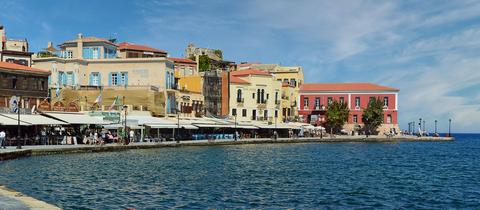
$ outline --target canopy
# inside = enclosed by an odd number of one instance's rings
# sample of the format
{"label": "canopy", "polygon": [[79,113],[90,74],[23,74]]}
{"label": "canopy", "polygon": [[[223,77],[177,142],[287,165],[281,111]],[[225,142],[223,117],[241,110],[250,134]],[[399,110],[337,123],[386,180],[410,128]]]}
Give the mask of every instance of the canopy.
{"label": "canopy", "polygon": [[168,125],[172,124],[172,121],[169,120],[156,117],[149,116],[133,115],[127,115],[127,119],[129,119],[138,120],[138,124],[140,125],[161,124],[168,124]]}
{"label": "canopy", "polygon": [[[118,124],[108,124],[103,126],[104,128],[109,129],[114,129],[123,128],[124,126],[124,124],[120,124],[116,123]],[[130,124],[127,124],[127,127],[133,129],[143,129],[144,127],[142,126]]]}
{"label": "canopy", "polygon": [[[21,114],[20,116],[20,120],[29,124],[34,125],[63,125],[67,123],[57,120],[47,117],[41,115],[33,114]],[[17,114],[2,114],[2,115],[15,120],[18,118]]]}
{"label": "canopy", "polygon": [[108,124],[110,123],[104,121],[102,117],[93,117],[85,114],[79,113],[55,113],[47,112],[43,114],[65,122],[71,124],[94,124],[98,125],[102,124]]}
{"label": "canopy", "polygon": [[[4,116],[0,115],[0,125],[18,125],[18,122],[16,118],[14,119]],[[23,119],[21,117],[20,121],[20,125],[24,125],[22,126],[28,125],[32,125],[28,123],[27,123],[21,120]]]}

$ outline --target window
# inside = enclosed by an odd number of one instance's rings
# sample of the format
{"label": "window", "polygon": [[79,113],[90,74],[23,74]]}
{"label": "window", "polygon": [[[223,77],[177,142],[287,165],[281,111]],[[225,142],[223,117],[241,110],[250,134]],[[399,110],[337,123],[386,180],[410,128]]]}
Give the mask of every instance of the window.
{"label": "window", "polygon": [[112,78],[111,83],[113,85],[118,85],[118,74],[116,73],[112,73],[111,76],[111,80]]}
{"label": "window", "polygon": [[260,103],[261,99],[261,90],[259,89],[257,89],[257,103]]}
{"label": "window", "polygon": [[247,117],[247,109],[242,109],[242,117]]}
{"label": "window", "polygon": [[360,97],[355,97],[355,107],[360,107]]}
{"label": "window", "polygon": [[43,80],[41,81],[40,90],[44,90],[45,88],[45,81]]}
{"label": "window", "polygon": [[127,77],[128,79],[128,73],[126,72],[122,72],[121,75],[121,84],[123,85],[127,85],[128,81]]}
{"label": "window", "polygon": [[340,103],[343,104],[344,104],[344,97],[340,97]]}
{"label": "window", "polygon": [[387,115],[387,122],[385,123],[390,124],[392,123],[392,117],[389,113],[389,115]]}
{"label": "window", "polygon": [[96,73],[92,73],[92,85],[97,86],[101,85],[100,84],[99,75],[99,73],[95,72]]}
{"label": "window", "polygon": [[67,85],[73,85],[73,73],[72,72],[68,72],[67,75]]}
{"label": "window", "polygon": [[273,117],[278,118],[278,110],[275,110],[275,116]]}
{"label": "window", "polygon": [[252,110],[252,119],[255,120],[256,120],[256,110]]}
{"label": "window", "polygon": [[290,85],[294,87],[296,87],[296,80],[294,79],[290,79]]}
{"label": "window", "polygon": [[73,52],[71,51],[66,51],[65,53],[65,57],[69,59],[73,58]]}
{"label": "window", "polygon": [[268,116],[268,110],[264,110],[264,120],[267,120]]}
{"label": "window", "polygon": [[237,115],[237,111],[234,107],[232,110],[232,116],[236,116]]}
{"label": "window", "polygon": [[243,90],[239,89],[237,91],[237,102],[242,102],[242,91]]}
{"label": "window", "polygon": [[388,98],[389,97],[384,97],[384,101],[383,99],[384,105],[386,107],[388,107],[388,101],[389,103]]}
{"label": "window", "polygon": [[267,94],[266,97],[267,101],[269,98],[269,94]]}
{"label": "window", "polygon": [[252,99],[255,99],[255,93],[252,93]]}
{"label": "window", "polygon": [[320,106],[320,98],[318,97],[316,98],[315,99],[315,107],[317,110]]}
{"label": "window", "polygon": [[308,109],[309,104],[308,103],[308,97],[304,97],[304,109]]}
{"label": "window", "polygon": [[327,98],[328,104],[329,105],[333,102],[333,98],[331,97],[329,97]]}
{"label": "window", "polygon": [[99,53],[98,48],[93,48],[92,56],[94,59],[99,58]]}
{"label": "window", "polygon": [[17,87],[17,78],[13,78],[12,81],[12,89],[16,89]]}
{"label": "window", "polygon": [[278,92],[276,92],[275,95],[275,103],[278,104]]}
{"label": "window", "polygon": [[353,121],[354,123],[358,123],[358,116],[357,115],[353,115]]}
{"label": "window", "polygon": [[283,78],[283,83],[285,84],[289,84],[289,79],[285,78],[284,80]]}

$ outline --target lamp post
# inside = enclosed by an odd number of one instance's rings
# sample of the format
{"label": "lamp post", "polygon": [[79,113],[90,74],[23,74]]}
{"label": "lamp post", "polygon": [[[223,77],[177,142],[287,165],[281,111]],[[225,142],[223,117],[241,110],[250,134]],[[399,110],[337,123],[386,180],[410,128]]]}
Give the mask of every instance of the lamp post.
{"label": "lamp post", "polygon": [[437,132],[437,120],[433,121],[435,122],[435,135]]}
{"label": "lamp post", "polygon": [[423,130],[422,128],[423,132],[426,132],[425,125],[425,120],[423,120]]}
{"label": "lamp post", "polygon": [[123,125],[124,139],[124,144],[127,145],[128,145],[129,141],[128,140],[128,135],[126,130],[127,124],[127,111],[128,107],[129,106],[125,105],[125,96],[123,96],[123,103],[122,107],[124,111],[124,121]]}
{"label": "lamp post", "polygon": [[419,128],[418,126],[420,136],[423,136],[422,129],[422,118],[419,118],[419,124],[418,122]]}
{"label": "lamp post", "polygon": [[449,119],[449,127],[448,136],[451,137],[451,121],[453,120]]}
{"label": "lamp post", "polygon": [[235,126],[234,124],[235,128],[235,135],[234,133],[235,136],[234,138],[236,142],[237,140],[237,116],[236,112],[234,116],[235,122]]}
{"label": "lamp post", "polygon": [[177,143],[179,143],[179,138],[178,138],[180,130],[180,117],[179,119],[180,114],[180,110],[178,109],[176,109],[177,115],[177,127],[178,131],[177,133],[177,137],[175,138]]}
{"label": "lamp post", "polygon": [[17,127],[18,130],[17,135],[18,133],[17,140],[17,147],[15,148],[19,149],[22,149],[21,140],[20,141],[21,137],[21,133],[20,120],[20,106],[19,101],[20,100],[16,99],[16,103],[17,119],[17,124],[18,122]]}

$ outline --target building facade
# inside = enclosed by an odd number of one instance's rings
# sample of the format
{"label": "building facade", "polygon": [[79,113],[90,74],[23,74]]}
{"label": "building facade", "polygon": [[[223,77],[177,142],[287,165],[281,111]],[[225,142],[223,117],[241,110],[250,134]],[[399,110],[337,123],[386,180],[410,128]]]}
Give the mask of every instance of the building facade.
{"label": "building facade", "polygon": [[204,115],[204,107],[203,86],[203,82],[202,77],[198,74],[197,63],[194,61],[189,59],[179,58],[169,58],[170,61],[174,62],[175,80],[175,85],[177,92],[177,108],[182,116],[189,117],[200,117]]}
{"label": "building facade", "polygon": [[20,98],[19,103],[22,112],[28,112],[33,108],[38,106],[41,102],[47,98],[48,92],[48,79],[50,72],[46,70],[37,69],[17,64],[5,62],[0,62],[0,112],[7,113],[11,112],[10,100],[15,96]]}
{"label": "building facade", "polygon": [[328,121],[325,116],[327,110],[328,104],[335,100],[347,104],[350,111],[348,120],[344,129],[350,132],[363,125],[362,118],[363,114],[363,110],[367,108],[369,101],[373,98],[380,98],[384,104],[383,110],[384,114],[384,123],[379,129],[380,134],[394,128],[399,132],[398,121],[398,89],[370,83],[333,83],[325,84],[305,84],[301,86],[299,100],[299,109],[300,117],[304,122],[316,125],[322,125]]}
{"label": "building facade", "polygon": [[272,124],[276,122],[279,123],[283,120],[281,115],[279,115],[280,105],[281,89],[282,87],[281,82],[277,81],[272,75],[264,71],[253,69],[249,69],[247,70],[242,70],[230,72],[230,96],[229,100],[230,116],[236,116],[238,121],[264,121]]}
{"label": "building facade", "polygon": [[238,70],[252,68],[261,70],[266,71],[274,76],[276,80],[282,82],[281,105],[281,110],[280,114],[284,122],[293,121],[299,121],[298,114],[298,102],[297,100],[299,95],[300,87],[304,82],[303,68],[299,66],[283,66],[276,64],[249,63],[238,64]]}
{"label": "building facade", "polygon": [[108,40],[94,37],[83,37],[80,33],[76,40],[67,41],[59,45],[59,56],[34,58],[34,64],[35,68],[48,69],[52,72],[49,82],[52,102],[61,101],[65,104],[76,102],[84,111],[94,109],[99,110],[120,109],[119,104],[126,104],[130,110],[150,111],[154,116],[165,116],[171,113],[176,104],[175,99],[173,63],[165,57],[159,56],[163,51],[141,45],[137,45],[129,43],[120,46]]}
{"label": "building facade", "polygon": [[32,59],[32,52],[29,52],[29,47],[27,39],[7,39],[5,28],[4,26],[0,25],[0,62],[8,62],[31,67]]}

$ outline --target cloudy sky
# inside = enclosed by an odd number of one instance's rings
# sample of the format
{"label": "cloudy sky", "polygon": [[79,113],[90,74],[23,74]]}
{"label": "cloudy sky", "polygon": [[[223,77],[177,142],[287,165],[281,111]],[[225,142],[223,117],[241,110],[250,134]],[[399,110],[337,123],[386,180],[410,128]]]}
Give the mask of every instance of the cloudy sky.
{"label": "cloudy sky", "polygon": [[401,126],[406,129],[408,123],[421,117],[426,119],[428,128],[433,129],[433,120],[439,120],[439,129],[446,132],[448,125],[448,118],[452,118],[454,132],[480,132],[480,1],[403,0],[393,1],[342,1],[301,0],[293,1],[269,0],[250,1],[194,0],[134,1],[91,1],[87,0],[55,1],[51,0],[35,1],[17,0],[13,1],[0,1],[0,24],[5,24],[9,38],[28,38],[33,51],[44,48],[49,40],[57,43],[74,38],[78,32],[88,36],[108,37],[113,36],[123,41],[145,44],[168,51],[171,56],[181,56],[187,44],[192,41],[196,46],[223,49],[225,58],[235,61],[257,61],[265,63],[279,63],[283,65],[300,65],[304,67],[306,82],[353,82],[360,81],[373,82],[401,89],[399,106]]}

